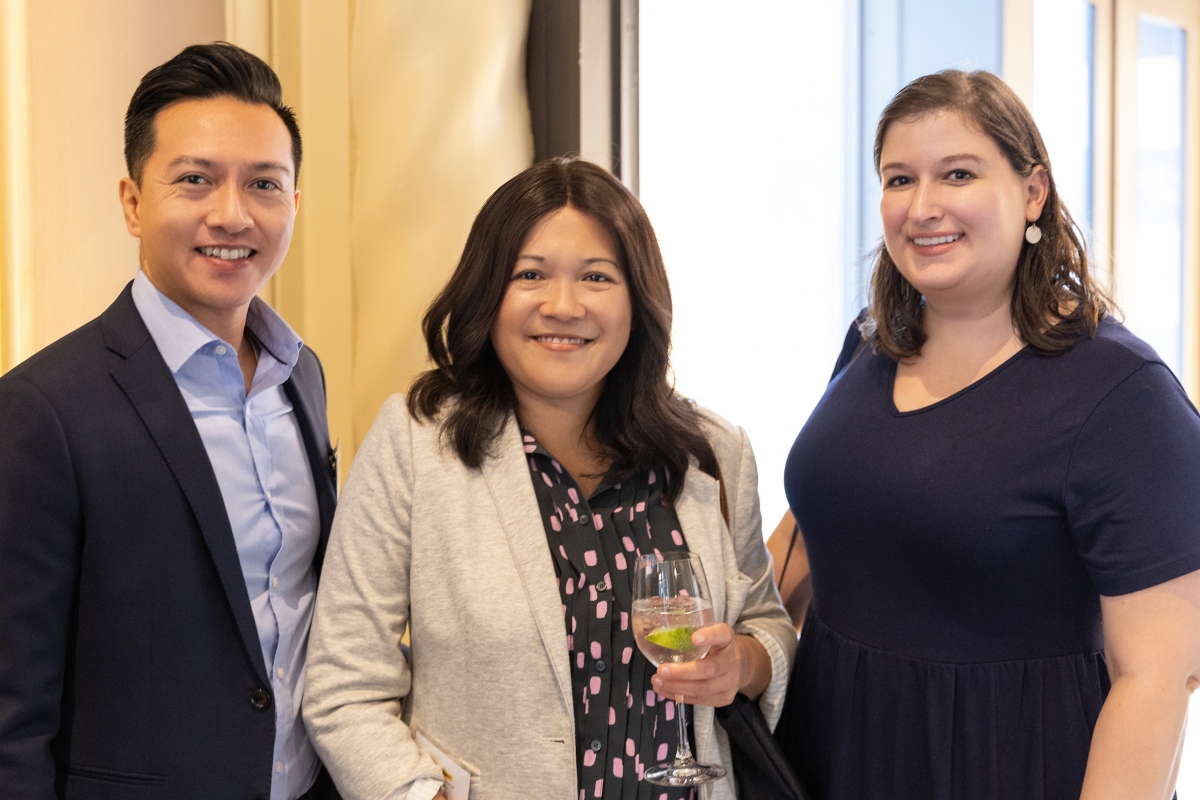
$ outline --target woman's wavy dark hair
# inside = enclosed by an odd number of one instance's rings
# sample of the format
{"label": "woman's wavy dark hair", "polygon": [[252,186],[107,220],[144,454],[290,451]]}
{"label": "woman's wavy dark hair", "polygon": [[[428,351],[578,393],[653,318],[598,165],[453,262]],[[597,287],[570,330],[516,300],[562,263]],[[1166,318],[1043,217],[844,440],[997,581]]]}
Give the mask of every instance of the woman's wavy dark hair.
{"label": "woman's wavy dark hair", "polygon": [[692,455],[705,473],[718,476],[715,454],[702,429],[702,418],[694,406],[676,394],[668,378],[672,307],[668,279],[654,232],[640,202],[608,172],[585,161],[558,158],[539,162],[505,183],[488,199],[474,221],[456,271],[424,315],[423,330],[434,368],[418,376],[410,391],[407,404],[414,417],[431,420],[445,409],[441,433],[467,467],[478,468],[516,403],[512,385],[493,348],[490,333],[522,245],[535,224],[550,213],[569,205],[599,221],[613,237],[632,304],[632,329],[626,349],[608,375],[591,418],[594,438],[612,464],[605,478],[618,481],[653,467],[666,467],[665,500],[671,504],[677,499]]}
{"label": "woman's wavy dark hair", "polygon": [[[1043,233],[1039,244],[1022,243],[1010,306],[1014,325],[1021,338],[1035,350],[1050,356],[1064,352],[1083,330],[1094,336],[1101,317],[1116,310],[1109,296],[1091,274],[1082,234],[1058,196],[1046,147],[1029,111],[1009,86],[990,72],[949,70],[917,78],[900,90],[881,114],[874,143],[874,166],[879,176],[884,137],[893,122],[910,121],[938,111],[955,111],[991,138],[1017,173],[1026,178],[1038,164],[1046,169],[1050,191],[1036,223]],[[918,355],[926,338],[923,328],[924,297],[900,274],[885,245],[879,246],[872,275],[867,317],[862,327],[864,337],[873,349],[898,361]]]}

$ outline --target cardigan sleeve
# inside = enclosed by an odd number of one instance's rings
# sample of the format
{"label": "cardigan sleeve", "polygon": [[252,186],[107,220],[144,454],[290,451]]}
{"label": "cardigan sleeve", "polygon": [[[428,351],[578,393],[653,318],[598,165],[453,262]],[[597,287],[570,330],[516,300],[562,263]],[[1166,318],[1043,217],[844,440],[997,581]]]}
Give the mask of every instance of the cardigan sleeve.
{"label": "cardigan sleeve", "polygon": [[404,800],[414,787],[425,788],[430,780],[442,780],[442,771],[430,756],[421,751],[401,716],[401,703],[411,690],[411,672],[400,642],[409,620],[409,582],[413,481],[411,422],[402,397],[396,395],[386,402],[354,461],[334,521],[320,583],[308,648],[303,716],[309,736],[345,800]]}
{"label": "cardigan sleeve", "polygon": [[774,579],[773,567],[762,536],[762,524],[757,487],[757,469],[752,449],[745,430],[708,413],[716,428],[714,442],[722,472],[729,512],[730,532],[737,561],[739,578],[748,580],[745,604],[733,626],[736,633],[752,636],[762,644],[770,657],[772,668],[771,680],[758,702],[769,726],[773,729],[780,717],[797,643],[795,631],[780,598]]}

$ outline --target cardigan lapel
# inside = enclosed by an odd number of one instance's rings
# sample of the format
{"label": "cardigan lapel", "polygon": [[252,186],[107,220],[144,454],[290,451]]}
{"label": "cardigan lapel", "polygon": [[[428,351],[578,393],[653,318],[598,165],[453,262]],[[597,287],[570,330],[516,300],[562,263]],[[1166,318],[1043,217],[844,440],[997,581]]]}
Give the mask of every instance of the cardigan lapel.
{"label": "cardigan lapel", "polygon": [[728,537],[720,510],[719,497],[719,485],[716,479],[704,473],[693,462],[688,469],[680,497],[676,504],[676,512],[690,552],[697,554],[701,557],[711,596],[715,620],[720,621],[724,619],[726,594],[725,588],[726,541]]}
{"label": "cardigan lapel", "polygon": [[562,701],[573,719],[573,704],[566,630],[563,619],[562,602],[555,578],[555,571],[523,447],[519,427],[514,416],[510,414],[503,431],[495,443],[496,455],[483,461],[482,472],[501,522],[531,610],[557,679]]}
{"label": "cardigan lapel", "polygon": [[[685,477],[684,486],[676,506],[676,512],[687,542],[689,551],[701,557],[707,580],[716,621],[724,621],[732,627],[736,620],[725,619],[727,572],[737,573],[736,559],[728,529],[720,511],[720,487],[717,480],[702,472],[693,460]],[[714,709],[709,706],[693,706],[696,758],[710,763],[721,757],[715,734]]]}
{"label": "cardigan lapel", "polygon": [[243,643],[248,660],[262,685],[269,685],[258,634],[236,546],[220,489],[203,442],[175,381],[143,323],[128,287],[100,318],[106,346],[126,360],[110,373],[141,418],[180,487],[192,511],[213,561]]}

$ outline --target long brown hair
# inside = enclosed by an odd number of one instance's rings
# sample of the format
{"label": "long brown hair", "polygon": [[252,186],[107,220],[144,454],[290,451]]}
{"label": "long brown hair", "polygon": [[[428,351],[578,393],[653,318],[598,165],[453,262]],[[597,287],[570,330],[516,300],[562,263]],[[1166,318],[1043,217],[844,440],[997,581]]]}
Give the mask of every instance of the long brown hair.
{"label": "long brown hair", "polygon": [[478,468],[516,403],[512,386],[492,346],[490,332],[521,248],[532,227],[547,214],[569,205],[601,222],[616,242],[621,269],[629,285],[633,325],[626,349],[608,375],[591,419],[593,437],[611,463],[606,478],[619,481],[652,467],[666,467],[667,479],[664,496],[670,504],[677,500],[692,455],[704,472],[717,477],[717,462],[695,406],[676,395],[668,377],[672,304],[666,272],[652,227],[638,200],[608,172],[586,161],[555,158],[535,164],[500,187],[486,202],[473,223],[457,269],[424,316],[423,328],[433,368],[416,378],[407,400],[412,416],[431,420],[446,408],[441,423],[442,434],[467,467]]}
{"label": "long brown hair", "polygon": [[[1089,272],[1089,261],[1080,231],[1058,195],[1046,147],[1029,111],[1009,86],[990,72],[947,70],[915,79],[897,93],[880,116],[874,144],[874,166],[879,176],[883,141],[892,123],[913,120],[938,111],[955,111],[991,138],[1018,174],[1027,178],[1038,164],[1045,168],[1050,188],[1037,223],[1043,236],[1037,245],[1024,242],[1018,259],[1010,311],[1017,332],[1030,347],[1048,356],[1064,352],[1083,330],[1094,336],[1100,317],[1115,310],[1110,297]],[[926,338],[923,328],[924,298],[901,274],[884,244],[879,247],[872,275],[868,313],[861,330],[874,349],[898,361],[918,355]]]}

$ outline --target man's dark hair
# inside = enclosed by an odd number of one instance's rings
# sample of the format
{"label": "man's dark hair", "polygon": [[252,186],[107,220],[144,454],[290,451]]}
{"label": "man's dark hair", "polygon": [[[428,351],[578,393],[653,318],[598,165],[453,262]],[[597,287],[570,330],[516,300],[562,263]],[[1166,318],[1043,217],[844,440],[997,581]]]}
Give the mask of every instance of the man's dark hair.
{"label": "man's dark hair", "polygon": [[140,187],[145,163],[155,149],[155,123],[158,113],[171,104],[184,100],[229,97],[248,104],[269,106],[277,113],[289,132],[294,163],[294,179],[298,179],[302,150],[299,128],[292,110],[283,104],[280,80],[268,64],[246,50],[225,42],[189,46],[173,58],[148,72],[142,79],[131,99],[125,118],[125,159],[129,175]]}
{"label": "man's dark hair", "polygon": [[513,387],[491,344],[491,330],[521,249],[535,223],[561,208],[572,207],[602,224],[617,245],[621,270],[628,282],[633,326],[626,349],[608,375],[591,419],[596,440],[612,463],[605,477],[615,483],[650,468],[666,467],[665,501],[672,503],[678,498],[692,457],[701,471],[718,478],[718,463],[704,429],[704,420],[695,406],[675,393],[668,374],[672,307],[667,275],[653,229],[639,201],[608,172],[586,161],[555,158],[535,164],[501,186],[484,204],[471,229],[458,268],[427,311],[422,324],[433,368],[416,378],[408,397],[408,407],[415,418],[440,419],[441,431],[467,467],[479,467],[516,403]]}

